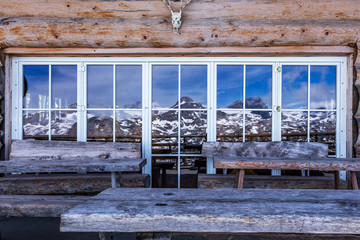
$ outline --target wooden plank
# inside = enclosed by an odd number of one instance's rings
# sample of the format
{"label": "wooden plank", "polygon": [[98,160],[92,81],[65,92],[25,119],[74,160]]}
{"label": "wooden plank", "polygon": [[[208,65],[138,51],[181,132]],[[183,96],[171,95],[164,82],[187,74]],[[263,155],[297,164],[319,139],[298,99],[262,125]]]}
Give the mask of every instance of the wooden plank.
{"label": "wooden plank", "polygon": [[233,233],[252,232],[316,233],[353,234],[359,234],[360,214],[360,196],[357,191],[327,190],[267,190],[207,189],[109,189],[82,204],[81,204],[61,215],[61,231],[102,232],[225,232]]}
{"label": "wooden plank", "polygon": [[91,172],[111,172],[134,171],[140,171],[146,163],[146,159],[139,158],[135,158],[129,159],[123,158],[125,159],[115,159],[93,160],[84,159],[84,160],[75,159],[57,160],[20,160],[0,161],[0,173],[35,173],[68,172],[84,173]]}
{"label": "wooden plank", "polygon": [[113,159],[136,158],[141,158],[141,144],[139,143],[102,142],[84,142],[62,141],[53,141],[31,140],[17,140],[12,142],[11,147],[10,160],[61,160],[63,163],[63,160],[93,160],[105,159],[109,160]]}
{"label": "wooden plank", "polygon": [[185,48],[109,48],[35,48],[11,47],[4,49],[5,54],[18,55],[93,55],[137,55],[141,56],[154,55],[187,55],[191,54],[208,56],[211,55],[226,55],[230,54],[243,55],[292,55],[307,54],[312,56],[317,55],[346,55],[353,54],[355,50],[353,47],[343,46],[281,46],[279,47],[221,47],[205,48],[201,47]]}
{"label": "wooden plank", "polygon": [[268,157],[279,158],[324,158],[328,156],[328,144],[309,142],[288,142],[284,141],[282,142],[204,142],[202,146],[202,156],[210,158],[233,157],[259,157],[264,158]]}
{"label": "wooden plank", "polygon": [[[245,0],[240,1],[234,0],[216,0],[212,1],[194,1],[185,9],[184,14],[186,19],[205,19],[218,17],[220,19],[266,19],[299,20],[325,20],[329,21],[348,20],[360,20],[359,12],[360,8],[357,0],[328,0],[324,1],[304,0],[291,1]],[[3,1],[1,2],[0,16],[48,17],[75,18],[118,18],[131,19],[136,18],[145,20],[149,18],[160,18],[165,19],[169,17],[169,11],[162,1],[156,0],[120,1],[122,2],[93,0],[89,1],[71,0],[64,1],[60,0],[34,0],[30,1],[24,0],[12,0],[11,2]],[[37,7],[35,8],[29,8],[29,3]],[[173,5],[178,8],[179,3],[174,2]]]}
{"label": "wooden plank", "polygon": [[102,48],[126,48],[181,47],[185,48],[192,47],[245,46],[299,46],[310,45],[347,46],[356,42],[360,29],[360,21],[318,21],[306,20],[302,21],[292,20],[287,21],[262,19],[258,20],[226,19],[212,18],[201,21],[197,19],[186,19],[178,34],[174,33],[169,18],[126,19],[122,18],[55,18],[33,17],[6,17],[1,20],[0,29],[0,47],[79,47]]}
{"label": "wooden plank", "polygon": [[[49,194],[53,195],[60,194],[86,194],[86,195],[99,193],[104,190],[111,187],[110,174],[105,173],[103,174],[42,174],[37,176],[28,174],[24,175],[13,175],[0,178],[0,194],[10,194],[21,195],[42,194],[40,195]],[[123,174],[124,188],[148,188],[150,185],[150,176],[146,174]]]}
{"label": "wooden plank", "polygon": [[221,157],[215,157],[214,160],[214,168],[246,169],[272,169],[295,170],[308,170],[331,171],[360,171],[360,159],[344,158],[318,158],[308,159],[280,158],[251,158],[241,157],[237,158]]}
{"label": "wooden plank", "polygon": [[64,195],[58,196],[24,195],[0,195],[0,216],[13,217],[58,217],[67,210],[79,204],[84,202],[90,198],[90,196],[84,196]]}

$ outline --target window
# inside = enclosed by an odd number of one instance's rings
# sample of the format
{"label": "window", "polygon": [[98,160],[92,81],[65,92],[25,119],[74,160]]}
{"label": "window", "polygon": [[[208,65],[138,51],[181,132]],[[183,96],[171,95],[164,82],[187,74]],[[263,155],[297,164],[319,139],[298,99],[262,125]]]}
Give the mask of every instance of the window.
{"label": "window", "polygon": [[[162,58],[39,58],[22,57],[13,59],[12,135],[13,139],[25,139],[29,138],[53,140],[108,141],[141,142],[143,147],[143,156],[149,160],[144,172],[153,175],[153,186],[182,187],[189,187],[188,180],[196,177],[198,173],[215,173],[211,160],[201,158],[201,145],[203,141],[313,141],[329,143],[329,156],[346,157],[346,59],[342,57],[330,57],[224,58],[220,57]],[[274,170],[271,174],[281,174]]]}

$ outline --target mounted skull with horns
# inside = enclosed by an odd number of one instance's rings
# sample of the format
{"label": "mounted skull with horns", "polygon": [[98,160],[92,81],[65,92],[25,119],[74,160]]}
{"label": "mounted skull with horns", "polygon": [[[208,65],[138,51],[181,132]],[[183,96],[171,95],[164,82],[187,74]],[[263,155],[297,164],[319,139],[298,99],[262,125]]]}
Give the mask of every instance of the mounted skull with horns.
{"label": "mounted skull with horns", "polygon": [[[182,10],[193,0],[187,0],[187,2],[183,5],[181,7],[179,11],[175,11],[172,9],[170,0],[163,0],[171,12],[172,16],[172,23],[173,27],[177,33],[180,27],[181,27],[182,21]],[[182,3],[182,0],[181,1]]]}

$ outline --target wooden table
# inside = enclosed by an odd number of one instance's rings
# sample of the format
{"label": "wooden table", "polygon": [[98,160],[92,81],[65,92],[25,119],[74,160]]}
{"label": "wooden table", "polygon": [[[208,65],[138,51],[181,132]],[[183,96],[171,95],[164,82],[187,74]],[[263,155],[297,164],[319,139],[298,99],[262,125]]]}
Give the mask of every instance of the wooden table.
{"label": "wooden table", "polygon": [[116,187],[117,175],[118,173],[126,171],[137,171],[141,170],[146,163],[146,159],[142,158],[124,158],[120,159],[116,159],[82,160],[77,159],[71,160],[72,159],[60,160],[20,160],[0,161],[0,173],[67,173],[74,172],[78,173],[99,172],[111,172],[111,177],[112,187]]}
{"label": "wooden table", "polygon": [[257,189],[253,190],[247,189],[135,189],[113,188],[105,191],[85,202],[73,208],[61,215],[61,225],[60,230],[64,232],[199,232],[226,233],[273,232],[277,233],[352,234],[360,234],[360,195],[357,191],[345,190],[283,190]]}

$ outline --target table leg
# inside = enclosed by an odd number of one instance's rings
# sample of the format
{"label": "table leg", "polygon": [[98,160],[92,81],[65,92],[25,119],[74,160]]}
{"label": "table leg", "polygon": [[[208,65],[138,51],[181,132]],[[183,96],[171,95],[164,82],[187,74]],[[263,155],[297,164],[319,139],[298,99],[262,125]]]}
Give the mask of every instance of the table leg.
{"label": "table leg", "polygon": [[112,188],[116,188],[117,187],[116,184],[117,186],[116,181],[116,172],[111,172],[111,184]]}
{"label": "table leg", "polygon": [[244,168],[236,171],[236,175],[235,179],[234,188],[242,189],[243,187],[245,172]]}
{"label": "table leg", "polygon": [[351,173],[351,177],[353,190],[359,190],[358,183],[357,179],[356,172],[352,171],[349,173]]}
{"label": "table leg", "polygon": [[339,171],[335,171],[334,174],[335,188],[335,189],[339,189],[340,188],[339,177]]}

